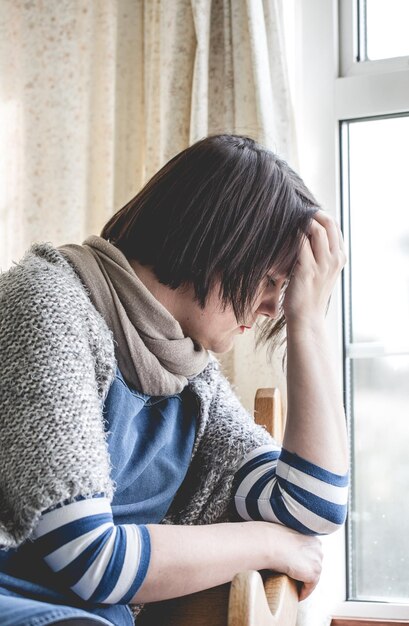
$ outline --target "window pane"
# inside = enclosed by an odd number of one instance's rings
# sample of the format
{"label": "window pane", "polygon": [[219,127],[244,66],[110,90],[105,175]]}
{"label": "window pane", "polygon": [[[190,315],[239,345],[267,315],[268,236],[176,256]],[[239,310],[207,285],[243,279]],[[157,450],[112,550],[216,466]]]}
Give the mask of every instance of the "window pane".
{"label": "window pane", "polygon": [[408,495],[409,475],[408,447],[409,437],[409,356],[396,356],[377,359],[356,359],[352,362],[353,414],[353,506],[350,512],[351,550],[350,558],[352,599],[365,600],[383,600],[409,602],[409,499]]}
{"label": "window pane", "polygon": [[366,35],[367,57],[370,60],[382,59],[409,55],[409,4],[408,0],[366,0]]}
{"label": "window pane", "polygon": [[349,222],[349,268],[350,279],[346,292],[350,294],[350,326],[347,339],[348,403],[352,432],[352,503],[349,519],[349,575],[351,600],[386,600],[409,603],[409,500],[407,493],[409,478],[408,442],[409,437],[409,199],[406,180],[409,169],[409,116],[347,122],[348,142],[342,146],[348,178]]}
{"label": "window pane", "polygon": [[350,262],[351,268],[352,333],[351,340],[355,342],[378,342],[388,352],[409,351],[409,195],[407,189],[409,166],[409,117],[392,118],[349,123],[350,230],[351,234]]}

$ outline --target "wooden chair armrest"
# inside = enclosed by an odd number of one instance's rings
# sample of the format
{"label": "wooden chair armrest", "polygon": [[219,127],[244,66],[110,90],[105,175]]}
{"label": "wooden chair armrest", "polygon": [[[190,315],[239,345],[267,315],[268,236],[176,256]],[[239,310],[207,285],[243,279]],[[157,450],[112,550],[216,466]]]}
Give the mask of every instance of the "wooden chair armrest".
{"label": "wooden chair armrest", "polygon": [[225,584],[181,597],[152,603],[147,605],[136,621],[137,626],[227,626],[228,612],[228,602],[231,583]]}
{"label": "wooden chair armrest", "polygon": [[228,626],[293,626],[296,620],[298,605],[298,592],[296,582],[284,574],[275,574],[270,572],[261,574],[256,571],[247,571],[236,575],[232,582],[229,600],[229,613]]}
{"label": "wooden chair armrest", "polygon": [[178,598],[150,604],[137,620],[137,626],[294,626],[296,617],[298,601],[296,582],[284,575],[267,572],[246,571],[236,575],[232,582],[199,592]]}
{"label": "wooden chair armrest", "polygon": [[259,425],[264,426],[267,430],[277,441],[281,443],[283,436],[285,422],[282,410],[281,394],[279,388],[260,388],[256,391],[254,407],[254,414],[255,422]]}

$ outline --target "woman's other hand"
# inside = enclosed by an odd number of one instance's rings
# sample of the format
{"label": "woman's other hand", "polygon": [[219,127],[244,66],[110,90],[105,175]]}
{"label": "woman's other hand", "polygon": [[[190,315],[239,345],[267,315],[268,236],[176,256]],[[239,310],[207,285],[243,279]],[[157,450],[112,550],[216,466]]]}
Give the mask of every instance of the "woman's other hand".
{"label": "woman's other hand", "polygon": [[312,321],[322,321],[325,317],[330,297],[336,281],[346,262],[343,238],[340,228],[334,219],[322,210],[318,210],[312,220],[309,233],[302,245],[298,259],[295,265],[285,294],[283,306],[287,324],[298,322],[304,322],[308,324]]}
{"label": "woman's other hand", "polygon": [[281,525],[269,523],[267,530],[271,544],[270,552],[271,554],[271,563],[270,568],[275,571],[283,573],[302,583],[299,594],[300,601],[308,597],[312,592],[318,583],[321,576],[323,555],[321,542],[319,538],[315,536],[304,535]]}

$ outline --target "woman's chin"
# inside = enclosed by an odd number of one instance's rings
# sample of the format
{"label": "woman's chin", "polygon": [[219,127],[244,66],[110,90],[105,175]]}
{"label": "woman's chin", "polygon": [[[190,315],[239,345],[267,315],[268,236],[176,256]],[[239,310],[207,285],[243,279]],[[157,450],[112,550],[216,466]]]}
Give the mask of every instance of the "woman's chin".
{"label": "woman's chin", "polygon": [[229,337],[222,340],[215,340],[208,343],[207,349],[216,354],[223,354],[230,351],[234,345],[234,337]]}

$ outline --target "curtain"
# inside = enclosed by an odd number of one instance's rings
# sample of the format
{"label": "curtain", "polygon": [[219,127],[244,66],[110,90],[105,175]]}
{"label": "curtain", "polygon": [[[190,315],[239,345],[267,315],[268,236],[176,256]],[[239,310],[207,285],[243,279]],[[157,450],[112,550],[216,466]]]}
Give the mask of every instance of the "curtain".
{"label": "curtain", "polygon": [[[129,200],[147,179],[173,155],[209,133],[228,132],[247,134],[291,160],[294,156],[293,127],[284,50],[281,0],[58,0],[1,0],[0,27],[0,268],[5,269],[20,258],[32,241],[50,241],[57,245],[68,242],[81,242],[87,235],[98,232],[111,214]],[[222,358],[226,373],[235,384],[244,404],[250,409],[256,386],[272,386],[272,374],[263,352],[255,358],[253,332],[239,338],[237,348]],[[275,365],[275,380],[284,387],[279,355]]]}

